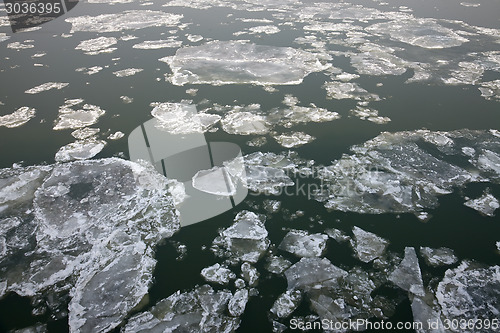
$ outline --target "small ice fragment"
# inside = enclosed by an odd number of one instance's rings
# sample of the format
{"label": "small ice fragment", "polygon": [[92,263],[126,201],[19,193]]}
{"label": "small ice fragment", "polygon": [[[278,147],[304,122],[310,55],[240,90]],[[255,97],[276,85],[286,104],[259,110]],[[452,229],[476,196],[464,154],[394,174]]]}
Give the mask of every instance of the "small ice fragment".
{"label": "small ice fragment", "polygon": [[495,212],[500,206],[499,201],[491,194],[486,190],[485,193],[480,197],[476,199],[472,199],[465,202],[464,205],[470,208],[474,209],[484,215],[492,217],[495,216]]}
{"label": "small ice fragment", "polygon": [[381,99],[378,95],[370,93],[364,89],[360,87],[357,83],[349,82],[331,81],[333,82],[326,82],[324,86],[327,92],[327,97],[335,99],[353,99],[363,101],[377,101]]}
{"label": "small ice fragment", "polygon": [[333,239],[339,243],[342,243],[351,240],[351,238],[343,231],[338,229],[332,228],[328,228],[330,229],[326,229],[325,232],[328,236],[329,237]]}
{"label": "small ice fragment", "polygon": [[269,130],[269,126],[267,122],[265,117],[260,115],[244,111],[245,112],[230,112],[222,119],[221,123],[224,131],[230,134],[246,135],[255,134],[266,134]]}
{"label": "small ice fragment", "polygon": [[166,39],[168,40],[159,40],[145,41],[141,43],[137,44],[136,44],[132,47],[135,49],[153,49],[172,48],[177,48],[181,46],[183,41],[179,41],[171,39]]}
{"label": "small ice fragment", "polygon": [[134,99],[132,97],[124,96],[120,96],[120,100],[125,104],[129,104],[133,102]]}
{"label": "small ice fragment", "polygon": [[462,2],[459,4],[465,7],[478,7],[482,4],[478,3],[464,2]]}
{"label": "small ice fragment", "polygon": [[7,48],[14,49],[23,49],[34,48],[34,45],[32,44],[24,44],[20,42],[12,42],[14,43],[9,43],[7,46]]}
{"label": "small ice fragment", "polygon": [[229,281],[236,278],[236,276],[231,270],[217,263],[213,265],[202,269],[201,274],[206,281],[212,282],[224,285],[229,283]]}
{"label": "small ice fragment", "polygon": [[58,162],[65,162],[73,160],[82,160],[89,159],[93,157],[99,153],[103,149],[107,142],[100,140],[95,140],[91,139],[89,140],[79,140],[64,146],[59,149],[55,156],[55,160]]}
{"label": "small ice fragment", "polygon": [[109,50],[110,46],[117,44],[116,38],[112,37],[99,37],[93,39],[82,41],[79,44],[75,49],[84,51],[87,54],[92,55],[96,55],[100,53],[108,53],[117,49]]}
{"label": "small ice fragment", "polygon": [[434,267],[447,265],[451,265],[457,262],[458,258],[455,255],[452,249],[442,247],[440,248],[420,247],[420,253],[425,260],[427,264]]}
{"label": "small ice fragment", "polygon": [[191,105],[182,103],[159,103],[151,112],[152,116],[159,120],[157,127],[162,130],[164,130],[172,134],[180,134],[203,133],[211,129],[221,118],[219,115],[212,114],[201,112],[196,113],[193,109]]}
{"label": "small ice fragment", "polygon": [[271,256],[273,257],[269,257],[267,261],[266,268],[269,272],[276,274],[280,274],[282,273],[291,266],[291,262],[284,258],[280,256]]}
{"label": "small ice fragment", "polygon": [[246,144],[251,147],[260,147],[266,144],[267,142],[267,141],[266,137],[262,136],[251,139],[252,140],[248,140]]}
{"label": "small ice fragment", "polygon": [[259,276],[259,274],[256,268],[252,266],[247,262],[244,262],[241,266],[241,275],[248,284],[251,287],[255,287],[257,283]]}
{"label": "small ice fragment", "polygon": [[196,35],[188,34],[186,38],[191,42],[195,43],[196,42],[203,40],[203,36],[199,35]]}
{"label": "small ice fragment", "polygon": [[279,318],[286,318],[290,316],[295,310],[299,305],[302,300],[302,294],[300,290],[287,290],[276,299],[270,311]]}
{"label": "small ice fragment", "polygon": [[124,137],[125,134],[123,133],[124,132],[118,131],[117,132],[110,134],[107,138],[111,140],[117,140],[123,137]]}
{"label": "small ice fragment", "polygon": [[207,170],[200,170],[193,176],[192,181],[192,186],[197,189],[204,192],[216,195],[227,196],[231,196],[236,194],[236,186],[231,176],[227,171],[225,167],[218,167],[216,166],[211,169]]}
{"label": "small ice fragment", "polygon": [[303,258],[285,271],[285,277],[286,275],[289,290],[298,289],[305,291],[316,288],[321,287],[336,286],[339,278],[347,276],[347,272],[333,265],[328,259],[324,258],[321,259],[314,257],[312,258]]}
{"label": "small ice fragment", "polygon": [[69,83],[68,83],[46,82],[48,83],[46,83],[42,84],[33,88],[26,90],[25,93],[30,94],[35,94],[53,89],[57,89],[59,90],[69,85]]}
{"label": "small ice fragment", "polygon": [[414,247],[405,247],[405,255],[403,259],[399,265],[389,276],[389,280],[404,290],[416,295],[421,296],[425,295],[422,278],[417,256]]}
{"label": "small ice fragment", "polygon": [[312,136],[302,132],[292,132],[290,133],[273,136],[276,141],[282,146],[286,148],[291,148],[298,147],[311,142],[315,140],[315,137]]}
{"label": "small ice fragment", "polygon": [[84,128],[80,128],[76,130],[71,133],[72,136],[79,140],[82,140],[93,136],[98,133],[99,133],[100,129],[98,128],[90,128],[86,127]]}
{"label": "small ice fragment", "polygon": [[19,108],[11,114],[0,116],[0,126],[4,126],[10,128],[18,127],[26,123],[35,116],[36,112],[34,108],[30,108],[25,106]]}
{"label": "small ice fragment", "polygon": [[388,246],[388,242],[384,239],[371,232],[368,232],[358,227],[354,226],[353,229],[354,238],[350,242],[352,247],[354,250],[357,257],[363,262],[367,263],[379,257],[384,253],[387,246]]}
{"label": "small ice fragment", "polygon": [[320,234],[310,234],[305,231],[299,230],[294,230],[287,233],[280,244],[278,248],[287,252],[292,253],[300,257],[320,257],[325,252],[326,248],[326,242],[328,238],[326,235]]}
{"label": "small ice fragment", "polygon": [[126,69],[113,72],[114,75],[118,77],[125,77],[132,76],[143,71],[143,69],[133,68],[130,68]]}
{"label": "small ice fragment", "polygon": [[233,297],[229,300],[228,306],[228,310],[231,315],[235,317],[241,316],[243,313],[245,309],[247,302],[248,302],[249,294],[247,289],[240,289],[235,292]]}
{"label": "small ice fragment", "polygon": [[76,110],[72,108],[72,107],[82,103],[84,101],[80,99],[73,100],[67,100],[64,105],[59,108],[59,115],[55,125],[54,126],[53,130],[75,129],[84,127],[92,125],[96,123],[100,117],[104,115],[106,112],[99,107],[95,105],[89,104],[84,104],[80,109]]}
{"label": "small ice fragment", "polygon": [[281,31],[278,27],[271,25],[266,25],[264,26],[258,26],[249,28],[250,33],[253,34],[275,34]]}

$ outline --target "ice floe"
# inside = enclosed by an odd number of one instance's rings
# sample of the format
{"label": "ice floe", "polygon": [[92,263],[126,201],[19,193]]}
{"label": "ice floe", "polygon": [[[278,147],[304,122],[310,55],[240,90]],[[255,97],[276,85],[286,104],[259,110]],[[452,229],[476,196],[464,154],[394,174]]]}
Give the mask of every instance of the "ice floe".
{"label": "ice floe", "polygon": [[152,49],[171,48],[177,48],[181,46],[182,45],[182,41],[172,40],[174,39],[170,39],[166,40],[157,40],[145,41],[140,43],[133,46],[134,49]]}
{"label": "ice floe", "polygon": [[0,116],[0,126],[11,128],[18,127],[26,123],[36,115],[36,109],[24,106],[19,108],[11,114]]}
{"label": "ice floe", "polygon": [[355,109],[351,110],[350,113],[359,118],[363,120],[367,120],[378,124],[385,124],[391,121],[392,120],[388,117],[383,117],[378,115],[378,110],[371,108],[369,108],[358,105]]}
{"label": "ice floe", "polygon": [[66,21],[72,24],[71,33],[80,31],[95,32],[113,32],[127,30],[135,30],[149,27],[172,26],[177,25],[182,17],[182,15],[173,14],[160,11],[140,10],[130,10],[112,14],[103,14],[95,16],[89,16],[87,15],[67,18]]}
{"label": "ice floe", "polygon": [[24,44],[20,42],[12,42],[7,45],[7,48],[12,49],[18,49],[16,50],[25,49],[34,48],[34,45],[32,44]]}
{"label": "ice floe", "polygon": [[286,148],[290,148],[302,146],[315,140],[315,137],[312,136],[302,132],[292,132],[290,133],[277,135],[273,137],[280,145]]}
{"label": "ice floe", "polygon": [[159,103],[151,112],[152,116],[159,120],[157,127],[170,133],[175,134],[203,133],[211,129],[222,118],[218,115],[201,112],[196,113],[189,104],[181,103]]}
{"label": "ice floe", "polygon": [[229,300],[228,307],[228,311],[232,316],[237,317],[242,315],[245,309],[249,297],[249,293],[247,289],[239,289],[234,293],[233,297]]}
{"label": "ice floe", "polygon": [[257,269],[247,262],[244,262],[241,266],[241,275],[243,278],[248,284],[248,286],[252,287],[256,286],[260,275],[257,270]]}
{"label": "ice floe", "polygon": [[349,82],[343,82],[334,81],[330,82],[326,82],[324,86],[327,92],[327,97],[335,99],[351,99],[363,101],[377,101],[381,99],[378,95],[370,93],[364,89],[360,87],[357,83]]}
{"label": "ice floe", "polygon": [[212,250],[218,255],[227,257],[234,262],[243,261],[254,263],[258,261],[270,245],[270,241],[267,237],[268,233],[264,225],[265,218],[249,211],[242,211],[235,217],[233,225],[219,233],[219,236],[214,239]]}
{"label": "ice floe", "polygon": [[123,132],[119,131],[116,132],[109,135],[108,136],[107,138],[111,140],[117,140],[122,138],[126,135]]}
{"label": "ice floe", "polygon": [[243,111],[237,111],[233,112],[230,112],[222,119],[221,123],[224,131],[230,134],[246,135],[255,134],[266,134],[269,130],[269,126],[267,120],[264,116],[257,114],[249,112]]}
{"label": "ice floe", "polygon": [[308,232],[300,230],[292,230],[285,235],[278,248],[288,252],[294,254],[299,257],[318,257],[322,256],[326,249],[326,243],[328,236],[321,234],[309,234]]}
{"label": "ice floe", "polygon": [[454,253],[452,249],[442,247],[440,248],[420,247],[420,253],[425,260],[427,264],[434,267],[446,265],[451,265],[457,262],[458,260]]}
{"label": "ice floe", "polygon": [[298,289],[305,291],[316,288],[335,286],[339,278],[347,276],[347,272],[335,266],[326,258],[303,258],[298,262],[293,265],[284,272],[287,279],[288,287],[289,290]]}
{"label": "ice floe", "polygon": [[133,68],[129,68],[125,69],[113,72],[114,75],[118,77],[125,77],[132,76],[143,71],[143,69]]}
{"label": "ice floe", "polygon": [[476,210],[482,214],[488,216],[492,217],[495,215],[495,211],[500,207],[500,203],[491,193],[485,192],[482,196],[476,199],[472,199],[465,202],[464,205],[471,208]]}
{"label": "ice floe", "polygon": [[81,128],[77,129],[71,133],[72,136],[79,140],[87,139],[88,138],[93,136],[100,132],[100,129],[96,128],[92,128],[86,127],[85,128]]}
{"label": "ice floe", "polygon": [[54,159],[58,162],[66,162],[74,160],[82,160],[89,159],[100,153],[106,144],[106,142],[102,140],[88,139],[80,140],[66,145],[60,148],[57,152]]}
{"label": "ice floe", "polygon": [[109,47],[116,44],[117,44],[117,39],[113,37],[99,37],[93,39],[82,41],[79,44],[75,49],[84,51],[87,55],[96,55],[102,53],[110,53],[117,49]]}
{"label": "ice floe", "polygon": [[9,36],[8,35],[4,33],[0,33],[0,42],[2,42],[7,40],[11,37]]}
{"label": "ice floe", "polygon": [[287,290],[276,299],[270,311],[279,318],[286,318],[290,316],[293,312],[299,305],[302,300],[302,294],[300,290]]}
{"label": "ice floe", "polygon": [[66,100],[65,104],[59,108],[59,115],[56,121],[54,126],[54,130],[75,129],[84,127],[92,125],[96,123],[100,117],[104,115],[106,112],[99,107],[95,105],[89,104],[85,104],[79,109],[75,110],[73,107],[83,103],[83,99],[73,99],[69,100]]}
{"label": "ice floe", "polygon": [[292,263],[286,259],[280,256],[272,256],[267,258],[267,260],[266,269],[270,272],[276,274],[280,274],[290,267]]}
{"label": "ice floe", "polygon": [[234,332],[239,327],[240,319],[226,314],[229,310],[229,304],[231,301],[231,310],[234,312],[244,307],[244,291],[238,294],[233,296],[231,292],[227,290],[222,290],[214,291],[209,285],[203,285],[191,291],[182,293],[178,291],[167,298],[160,301],[148,311],[134,315],[128,322],[122,331],[125,333],[133,333],[142,332],[146,333],[161,332],[173,332],[177,330],[182,330],[186,332]]}
{"label": "ice floe", "polygon": [[405,255],[403,259],[399,265],[389,276],[389,280],[404,290],[409,292],[412,294],[420,296],[425,296],[425,293],[420,268],[415,250],[413,247],[405,247]]}
{"label": "ice floe", "polygon": [[[11,263],[8,269],[3,268],[0,272],[4,285],[3,294],[12,291],[22,296],[30,296],[40,300],[37,307],[48,306],[55,313],[69,310],[69,330],[83,332],[108,331],[121,324],[130,311],[136,307],[147,293],[152,280],[152,275],[155,264],[153,257],[153,246],[163,238],[171,236],[179,227],[178,217],[165,179],[151,168],[123,160],[113,158],[100,160],[65,163],[54,165],[0,170],[2,183],[10,184],[9,195],[2,195],[3,204],[8,206],[1,211],[2,219],[16,219],[11,222],[13,239],[18,238],[23,241],[7,242],[7,248],[0,260]],[[18,207],[21,203],[29,210],[20,215],[10,210],[11,204]],[[115,187],[116,179],[120,179],[120,187]]]}
{"label": "ice floe", "polygon": [[[465,261],[457,268],[447,270],[443,279],[438,285],[436,293],[436,297],[441,307],[443,316],[450,321],[455,320],[462,321],[475,320],[478,318],[497,318],[499,313],[498,307],[498,303],[500,299],[500,266],[484,267],[476,263]],[[494,327],[488,328],[484,327],[480,332],[495,332]],[[465,332],[459,327],[457,328],[451,327],[452,332]],[[478,330],[467,330],[467,332],[475,332]]]}
{"label": "ice floe", "polygon": [[200,170],[193,176],[192,181],[192,186],[197,189],[206,193],[223,196],[231,196],[236,194],[237,186],[236,182],[232,180],[232,177],[227,170],[223,167],[217,167],[207,170]]}
{"label": "ice floe", "polygon": [[354,226],[352,231],[354,236],[351,241],[351,245],[354,250],[357,257],[362,261],[367,263],[383,255],[388,244],[386,240],[370,232],[368,232],[358,227]]}
{"label": "ice floe", "polygon": [[25,93],[30,94],[35,94],[53,89],[57,89],[59,90],[69,85],[69,83],[68,83],[48,82],[32,88],[25,91]]}
{"label": "ice floe", "polygon": [[207,282],[212,282],[224,285],[229,283],[229,281],[235,279],[236,275],[232,271],[226,267],[220,265],[217,263],[213,265],[202,269],[201,274]]}
{"label": "ice floe", "polygon": [[175,85],[194,84],[210,84],[214,85],[235,84],[278,85],[289,84],[300,84],[304,77],[313,72],[321,71],[328,68],[329,64],[323,64],[319,56],[309,52],[289,47],[275,47],[239,41],[213,41],[199,46],[191,46],[178,49],[175,56],[159,59],[168,63],[172,71],[172,75],[167,75],[167,79]]}
{"label": "ice floe", "polygon": [[277,26],[270,25],[266,25],[264,26],[258,26],[249,28],[249,32],[252,34],[275,34],[281,31]]}

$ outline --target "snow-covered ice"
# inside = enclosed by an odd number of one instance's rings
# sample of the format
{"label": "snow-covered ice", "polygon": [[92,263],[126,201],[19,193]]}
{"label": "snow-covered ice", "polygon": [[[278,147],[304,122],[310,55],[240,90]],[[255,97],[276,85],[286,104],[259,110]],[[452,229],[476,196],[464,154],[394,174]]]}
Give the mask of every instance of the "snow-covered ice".
{"label": "snow-covered ice", "polygon": [[497,198],[496,198],[490,193],[485,192],[482,196],[476,199],[471,199],[465,202],[464,205],[470,208],[474,209],[484,215],[492,217],[495,215],[495,211],[500,207],[500,204]]}
{"label": "snow-covered ice", "polygon": [[230,280],[236,279],[236,276],[231,270],[217,263],[213,265],[202,269],[201,274],[207,282],[212,282],[217,283],[223,285],[228,284]]}
{"label": "snow-covered ice", "polygon": [[456,263],[458,259],[455,255],[453,250],[445,247],[437,248],[424,247],[420,247],[420,253],[425,260],[427,264],[434,267],[438,266],[449,265]]}

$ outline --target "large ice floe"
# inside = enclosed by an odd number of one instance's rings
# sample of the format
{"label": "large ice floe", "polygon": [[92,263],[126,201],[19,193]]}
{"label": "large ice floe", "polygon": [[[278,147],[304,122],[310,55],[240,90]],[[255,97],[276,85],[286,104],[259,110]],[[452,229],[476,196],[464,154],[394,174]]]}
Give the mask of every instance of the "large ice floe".
{"label": "large ice floe", "polygon": [[215,85],[236,84],[279,85],[301,83],[304,77],[311,73],[327,69],[331,65],[321,62],[321,56],[299,49],[288,47],[276,47],[256,44],[240,41],[214,41],[198,46],[191,46],[178,49],[175,56],[159,59],[169,64],[172,74],[166,78],[175,85],[194,84],[210,84]]}
{"label": "large ice floe", "polygon": [[[82,99],[68,99],[59,109],[59,115],[56,121],[53,129],[55,130],[74,129],[81,128],[95,124],[101,116],[103,116],[106,112],[96,105],[88,104],[83,104],[84,100]],[[79,107],[80,108],[75,110],[75,107]]]}
{"label": "large ice floe", "polygon": [[67,18],[66,21],[72,24],[71,32],[85,31],[92,32],[113,32],[127,30],[132,30],[141,29],[149,27],[169,26],[173,26],[179,23],[182,15],[173,14],[160,11],[140,10],[132,10],[111,14],[105,14],[94,16],[82,16]]}
{"label": "large ice floe", "polygon": [[106,332],[121,324],[130,311],[138,307],[148,291],[156,261],[153,256],[154,245],[162,239],[171,236],[179,227],[178,216],[174,207],[172,195],[168,191],[168,181],[149,167],[115,158],[75,162],[44,166],[20,167],[0,170],[0,216],[2,227],[0,238],[0,291],[2,296],[9,292],[32,297],[36,313],[43,313],[48,307],[55,317],[69,316],[70,332]]}
{"label": "large ice floe", "polygon": [[316,199],[324,202],[326,207],[330,209],[363,213],[406,212],[417,213],[437,206],[439,195],[451,193],[454,187],[462,187],[470,182],[489,180],[495,182],[500,181],[500,138],[498,131],[460,130],[448,132],[434,132],[426,130],[389,133],[385,132],[361,145],[352,147],[353,154],[344,156],[329,166],[322,168],[318,173],[323,183],[323,190],[317,193]]}
{"label": "large ice floe", "polygon": [[26,123],[35,116],[36,112],[35,108],[25,107],[17,108],[17,110],[10,114],[0,116],[0,126],[4,126],[10,128],[18,127]]}

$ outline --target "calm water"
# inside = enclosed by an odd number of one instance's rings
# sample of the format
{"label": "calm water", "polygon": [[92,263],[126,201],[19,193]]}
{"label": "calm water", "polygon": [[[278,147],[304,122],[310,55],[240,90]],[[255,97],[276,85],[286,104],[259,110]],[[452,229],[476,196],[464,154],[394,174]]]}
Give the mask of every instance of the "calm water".
{"label": "calm water", "polygon": [[[220,7],[201,9],[181,7],[161,7],[165,2],[155,2],[144,6],[145,2],[91,4],[81,2],[68,14],[41,26],[40,30],[13,34],[6,22],[0,30],[11,38],[0,43],[0,115],[9,114],[23,106],[36,108],[36,116],[22,126],[13,128],[0,127],[0,168],[10,168],[14,162],[26,165],[52,164],[59,148],[75,140],[71,135],[72,130],[53,131],[59,108],[67,99],[80,98],[107,111],[92,127],[101,129],[96,137],[107,141],[105,148],[93,158],[118,157],[128,158],[127,135],[135,128],[151,118],[152,102],[180,102],[188,99],[201,110],[215,105],[245,105],[259,103],[264,114],[275,108],[283,107],[282,100],[288,94],[295,96],[303,107],[312,104],[338,113],[342,118],[329,122],[300,124],[292,128],[317,137],[313,142],[293,149],[303,158],[315,160],[317,164],[327,165],[349,152],[352,145],[361,144],[383,132],[411,131],[421,129],[449,131],[457,129],[500,129],[500,105],[498,99],[485,99],[475,84],[446,85],[439,79],[450,75],[442,69],[433,72],[433,79],[426,82],[404,83],[416,72],[410,67],[402,75],[364,75],[352,80],[371,93],[378,94],[382,100],[368,103],[382,116],[391,118],[385,125],[363,120],[350,113],[358,101],[350,99],[329,99],[322,84],[332,80],[328,71],[310,73],[299,85],[275,85],[276,92],[267,92],[259,85],[237,84],[217,86],[206,84],[188,84],[177,87],[164,79],[171,72],[169,66],[157,59],[175,55],[177,47],[146,50],[131,48],[142,41],[164,39],[173,36],[185,46],[202,44],[210,40],[248,40],[255,44],[308,48],[293,41],[304,34],[305,23],[287,17],[293,9],[285,10],[281,20],[276,19],[276,11],[249,11]],[[412,214],[390,214],[370,215],[329,211],[320,203],[303,196],[250,196],[237,208],[202,223],[184,228],[170,239],[157,247],[154,279],[147,308],[178,290],[187,290],[206,282],[200,274],[202,269],[222,260],[208,250],[220,229],[230,226],[236,213],[244,209],[264,213],[260,205],[265,198],[282,201],[281,211],[268,217],[266,225],[271,243],[277,246],[290,228],[319,232],[332,227],[349,232],[354,224],[390,241],[389,251],[401,254],[407,246],[447,247],[453,249],[460,260],[470,259],[489,265],[500,265],[500,258],[493,245],[500,240],[500,221],[498,217],[486,217],[463,205],[464,197],[478,198],[487,187],[496,198],[500,198],[500,185],[483,181],[439,197],[439,207],[429,210],[433,218],[423,224]],[[466,7],[455,1],[389,1],[386,5],[373,1],[350,1],[370,8],[398,12],[401,6],[409,7],[415,17],[462,21],[472,26],[500,29],[500,1],[476,1],[480,7]],[[102,33],[78,31],[70,35],[71,25],[64,19],[86,15],[97,15],[134,9],[157,10],[184,15],[181,20],[182,28],[158,27]],[[273,331],[267,314],[274,301],[287,287],[286,278],[266,272],[262,259],[255,266],[261,275],[258,286],[259,295],[251,297],[241,318],[240,332]],[[372,42],[399,49],[395,54],[408,61],[434,63],[435,59],[458,60],[473,52],[500,51],[499,37],[478,38],[475,42],[443,49],[427,49],[384,37],[374,35],[367,38]],[[10,293],[0,303],[0,331],[22,328],[38,322],[47,323],[49,332],[68,332],[67,318],[54,320],[49,313],[33,317],[29,300]],[[249,147],[247,141],[257,136],[232,135],[220,130],[205,134],[208,141],[226,141],[238,144],[245,155],[257,151],[278,153],[287,150],[267,135],[267,144],[261,147]],[[359,52],[358,46],[331,42],[322,48],[333,56],[328,62],[344,72],[357,73],[349,58],[349,52]],[[329,240],[325,256],[334,264],[347,270],[362,263],[353,257],[350,245]],[[116,51],[89,56],[76,48],[79,43],[100,36],[117,38]],[[401,301],[391,321],[411,321],[413,317],[408,299]],[[275,34],[232,34],[259,25],[270,25],[279,24],[280,32]],[[60,90],[50,90],[31,95],[24,91],[46,82],[68,82],[68,86]],[[434,277],[442,277],[447,268],[424,267],[423,272],[424,284]],[[479,82],[500,80],[500,70],[485,69]],[[127,68],[141,68],[141,72],[129,77],[117,77],[113,72]],[[187,257],[178,261],[174,241],[187,245]],[[102,66],[101,72],[89,76],[76,68]],[[312,313],[306,301],[292,315],[305,316]],[[239,18],[266,18],[275,23],[242,22]],[[33,48],[15,49],[6,46],[16,42],[31,44]],[[291,221],[285,215],[298,210],[304,211],[304,216]],[[118,140],[108,140],[107,136],[119,130],[126,135]],[[342,34],[336,36],[318,33],[324,41],[345,38]],[[294,255],[275,249],[277,253],[296,263]],[[364,27],[382,21],[377,19],[353,24]],[[203,41],[190,42],[188,34],[203,36]],[[123,103],[119,96],[133,97],[133,103]],[[194,97],[185,91],[192,88],[199,89]],[[283,134],[291,130],[278,126],[275,130]],[[439,22],[458,31],[448,20]],[[137,39],[119,40],[125,35],[133,35]],[[40,53],[47,53],[41,57],[32,57]]]}

